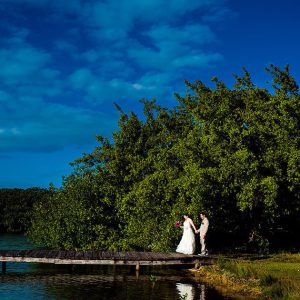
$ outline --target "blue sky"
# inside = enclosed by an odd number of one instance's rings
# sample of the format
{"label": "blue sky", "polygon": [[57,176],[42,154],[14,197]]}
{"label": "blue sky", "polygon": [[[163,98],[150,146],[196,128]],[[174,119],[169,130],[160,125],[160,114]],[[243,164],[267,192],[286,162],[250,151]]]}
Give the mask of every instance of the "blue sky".
{"label": "blue sky", "polygon": [[264,87],[268,77],[263,69],[271,63],[281,66],[290,63],[292,75],[299,79],[300,49],[299,35],[300,21],[300,3],[295,0],[276,1],[206,0],[189,1],[177,0],[170,1],[156,0],[112,0],[108,1],[92,0],[1,0],[0,9],[0,187],[14,187],[25,188],[34,186],[47,187],[50,182],[59,188],[62,177],[70,173],[69,162],[94,149],[96,133],[108,137],[117,127],[118,113],[112,103],[116,102],[126,111],[142,111],[138,100],[156,98],[159,103],[166,106],[175,106],[174,92],[185,93],[184,80],[202,80],[208,84],[212,76],[217,76],[231,86],[233,73],[240,73],[243,66],[248,69],[257,85]]}

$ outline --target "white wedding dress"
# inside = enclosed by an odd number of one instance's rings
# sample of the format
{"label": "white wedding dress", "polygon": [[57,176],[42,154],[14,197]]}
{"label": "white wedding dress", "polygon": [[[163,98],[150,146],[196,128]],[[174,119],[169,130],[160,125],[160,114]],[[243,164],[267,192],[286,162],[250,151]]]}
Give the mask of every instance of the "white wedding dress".
{"label": "white wedding dress", "polygon": [[176,252],[182,253],[185,254],[193,254],[195,250],[195,235],[193,231],[192,227],[189,221],[187,219],[183,224],[183,234],[180,242],[178,246],[177,247]]}

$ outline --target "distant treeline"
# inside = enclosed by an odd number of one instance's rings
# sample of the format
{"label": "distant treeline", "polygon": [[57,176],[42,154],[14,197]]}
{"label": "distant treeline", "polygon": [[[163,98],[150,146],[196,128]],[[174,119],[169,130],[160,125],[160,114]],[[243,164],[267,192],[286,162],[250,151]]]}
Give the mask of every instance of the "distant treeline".
{"label": "distant treeline", "polygon": [[199,212],[205,209],[210,220],[208,239],[209,247],[216,249],[235,248],[258,251],[267,251],[271,249],[300,249],[300,98],[298,86],[287,67],[283,69],[271,65],[267,70],[271,77],[273,89],[256,87],[246,69],[242,76],[235,76],[236,81],[233,88],[229,88],[220,80],[214,78],[215,87],[211,88],[200,81],[186,82],[187,90],[186,95],[176,95],[178,103],[172,108],[161,107],[154,101],[144,101],[144,116],[140,117],[133,112],[126,114],[117,106],[120,112],[119,129],[113,133],[113,140],[97,136],[99,144],[91,153],[84,155],[73,163],[74,171],[64,179],[62,187],[45,200],[36,202],[30,235],[35,241],[48,247],[66,249],[131,249],[161,251],[174,251],[182,233],[174,227],[174,222],[182,218],[183,213],[189,214],[199,227]]}
{"label": "distant treeline", "polygon": [[0,232],[3,233],[19,232],[23,232],[27,231],[31,224],[31,216],[34,202],[41,200],[45,195],[49,194],[49,192],[47,189],[35,188],[22,189],[12,188],[2,188],[0,191]]}

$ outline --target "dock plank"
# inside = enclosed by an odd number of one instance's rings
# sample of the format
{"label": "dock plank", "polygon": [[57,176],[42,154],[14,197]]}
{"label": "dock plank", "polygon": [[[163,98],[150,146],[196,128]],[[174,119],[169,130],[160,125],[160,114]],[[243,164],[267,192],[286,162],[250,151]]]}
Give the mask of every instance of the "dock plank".
{"label": "dock plank", "polygon": [[76,251],[74,258],[76,260],[83,260],[84,258],[83,251]]}
{"label": "dock plank", "polygon": [[118,253],[120,258],[118,259],[125,261],[127,257],[126,254],[126,252],[121,251],[119,252]]}
{"label": "dock plank", "polygon": [[178,253],[148,252],[126,251],[116,251],[118,252],[97,250],[93,251],[78,251],[56,250],[37,249],[35,250],[0,250],[0,261],[7,262],[30,262],[64,264],[92,264],[107,265],[112,264],[127,265],[139,264],[146,265],[170,265],[191,264],[200,260],[210,263],[215,259],[211,257],[201,257],[193,255],[186,255]]}

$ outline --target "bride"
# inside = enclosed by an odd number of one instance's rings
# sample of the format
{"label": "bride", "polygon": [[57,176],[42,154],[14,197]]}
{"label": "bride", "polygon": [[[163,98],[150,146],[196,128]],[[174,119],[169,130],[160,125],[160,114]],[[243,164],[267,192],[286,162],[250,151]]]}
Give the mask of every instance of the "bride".
{"label": "bride", "polygon": [[183,234],[180,242],[178,246],[177,247],[176,252],[182,253],[185,254],[193,254],[195,250],[195,235],[192,229],[193,228],[195,232],[197,231],[195,226],[193,222],[186,213],[184,216],[183,216],[185,220],[183,224]]}

